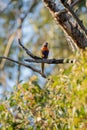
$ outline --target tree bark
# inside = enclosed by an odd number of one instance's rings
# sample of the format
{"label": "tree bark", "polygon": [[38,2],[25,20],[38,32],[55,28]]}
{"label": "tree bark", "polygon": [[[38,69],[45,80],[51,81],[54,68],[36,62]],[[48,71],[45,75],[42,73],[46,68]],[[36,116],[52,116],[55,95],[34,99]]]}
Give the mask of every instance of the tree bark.
{"label": "tree bark", "polygon": [[64,32],[68,34],[71,39],[76,46],[81,49],[85,49],[87,46],[87,31],[82,22],[76,15],[72,9],[71,7],[70,9],[70,5],[62,0],[61,1],[59,4],[63,4],[61,5],[65,8],[64,9],[60,9],[59,7],[54,0],[43,0],[46,6],[49,10],[53,16],[57,23],[57,24],[61,26]]}

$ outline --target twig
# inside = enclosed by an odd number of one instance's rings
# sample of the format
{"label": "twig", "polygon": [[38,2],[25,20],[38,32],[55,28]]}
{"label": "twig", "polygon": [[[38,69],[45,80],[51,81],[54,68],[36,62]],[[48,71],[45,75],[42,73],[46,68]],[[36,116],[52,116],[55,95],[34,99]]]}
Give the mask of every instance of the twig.
{"label": "twig", "polygon": [[43,77],[46,78],[46,76],[42,73],[41,72],[41,71],[27,64],[14,60],[13,59],[2,56],[0,56],[0,59],[6,59],[17,64],[24,66],[38,73]]}
{"label": "twig", "polygon": [[73,1],[73,3],[71,3],[70,7],[72,8],[73,7],[80,2],[82,2],[82,0],[77,0]]}
{"label": "twig", "polygon": [[13,1],[9,1],[5,8],[4,9],[0,11],[0,14],[4,12],[12,2]]}
{"label": "twig", "polygon": [[69,60],[71,59],[23,59],[27,62],[40,63],[53,64],[59,64],[70,63],[74,63],[76,61],[73,59]]}
{"label": "twig", "polygon": [[24,49],[28,55],[34,59],[42,59],[40,57],[36,56],[35,56],[24,46],[23,45],[20,40],[19,38],[18,41],[19,45],[23,48],[21,49]]}
{"label": "twig", "polygon": [[37,5],[38,1],[39,0],[34,0],[32,5],[27,11],[27,13],[26,11],[24,17],[21,18],[22,22],[23,22],[28,15],[29,12],[32,12],[33,8]]}

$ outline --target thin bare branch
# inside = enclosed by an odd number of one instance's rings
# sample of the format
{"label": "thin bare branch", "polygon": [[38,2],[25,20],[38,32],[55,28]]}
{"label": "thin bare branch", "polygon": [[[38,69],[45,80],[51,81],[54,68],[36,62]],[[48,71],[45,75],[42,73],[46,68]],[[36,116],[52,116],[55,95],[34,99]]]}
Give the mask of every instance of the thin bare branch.
{"label": "thin bare branch", "polygon": [[42,59],[39,57],[34,55],[24,46],[23,45],[20,40],[19,38],[18,41],[18,42],[20,46],[21,46],[24,51],[25,49],[25,51],[28,55],[34,59]]}
{"label": "thin bare branch", "polygon": [[40,63],[53,64],[59,64],[70,63],[74,63],[76,61],[73,59],[69,60],[71,59],[64,59],[60,58],[62,59],[23,59],[27,62]]}
{"label": "thin bare branch", "polygon": [[9,1],[5,8],[2,10],[0,10],[0,14],[2,14],[8,7],[12,2],[13,1]]}
{"label": "thin bare branch", "polygon": [[27,13],[26,11],[24,17],[21,18],[22,23],[28,15],[30,11],[31,13],[33,9],[37,4],[38,2],[38,0],[34,0],[32,5],[27,11]]}
{"label": "thin bare branch", "polygon": [[82,2],[82,0],[76,0],[72,2],[70,6],[71,8],[78,4],[80,2]]}
{"label": "thin bare branch", "polygon": [[0,55],[0,59],[6,59],[19,65],[24,66],[38,73],[43,77],[46,78],[46,76],[39,70],[27,64],[17,61],[7,57],[1,56]]}

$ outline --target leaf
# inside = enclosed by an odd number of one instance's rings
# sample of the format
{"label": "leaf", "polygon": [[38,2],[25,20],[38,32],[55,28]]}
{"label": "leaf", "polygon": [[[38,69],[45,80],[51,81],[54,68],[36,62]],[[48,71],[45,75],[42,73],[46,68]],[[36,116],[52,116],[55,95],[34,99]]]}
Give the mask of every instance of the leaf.
{"label": "leaf", "polygon": [[5,130],[14,130],[12,126],[10,126]]}
{"label": "leaf", "polygon": [[1,104],[0,107],[0,112],[4,111],[5,110],[5,106]]}
{"label": "leaf", "polygon": [[10,106],[12,107],[18,104],[17,103],[16,101],[12,99],[10,102]]}
{"label": "leaf", "polygon": [[27,83],[25,83],[21,86],[26,90],[29,88],[29,84]]}

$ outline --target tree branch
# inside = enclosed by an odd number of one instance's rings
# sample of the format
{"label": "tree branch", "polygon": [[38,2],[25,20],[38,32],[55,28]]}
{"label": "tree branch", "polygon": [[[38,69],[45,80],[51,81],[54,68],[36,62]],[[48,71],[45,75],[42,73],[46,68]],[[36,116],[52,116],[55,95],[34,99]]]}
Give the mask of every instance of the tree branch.
{"label": "tree branch", "polygon": [[23,59],[27,62],[40,63],[53,64],[59,64],[70,63],[74,63],[76,61],[73,59],[69,60],[71,59]]}
{"label": "tree branch", "polygon": [[[63,9],[59,10],[57,9],[56,11],[55,7],[56,9],[56,3],[52,0],[43,0],[48,9],[49,9],[51,13],[54,17],[57,23],[58,24],[60,25],[64,32],[68,35],[69,35],[72,40],[74,44],[76,44],[77,47],[81,49],[85,49],[87,46],[87,39],[86,34],[85,36],[86,33],[87,34],[86,30],[82,27],[81,20],[80,22],[81,30],[79,27],[78,21],[74,18],[71,12],[69,11],[71,13],[67,13],[69,12],[65,9],[61,10]],[[85,33],[84,35],[83,31],[84,29],[85,31]],[[65,0],[62,0],[63,3]]]}
{"label": "tree branch", "polygon": [[0,59],[6,59],[19,65],[20,65],[24,66],[38,73],[43,77],[46,78],[46,76],[39,70],[27,64],[14,60],[13,59],[2,56],[0,56]]}
{"label": "tree branch", "polygon": [[62,2],[62,0],[61,1],[64,6],[72,15],[76,20],[78,23],[78,24],[80,27],[85,33],[87,36],[87,30],[80,19],[79,19],[72,9],[70,5],[69,7],[69,4],[65,2]]}
{"label": "tree branch", "polygon": [[[15,32],[11,35],[10,36],[7,43],[5,51],[3,55],[5,57],[7,57],[9,53],[10,49],[11,46],[14,39],[14,37],[15,37],[17,32]],[[3,69],[5,63],[5,59],[3,59],[0,65],[0,69]]]}
{"label": "tree branch", "polygon": [[9,1],[6,6],[3,10],[0,10],[0,14],[4,12],[12,2],[13,1]]}
{"label": "tree branch", "polygon": [[71,1],[70,7],[72,8],[80,2],[82,2],[82,0],[76,0],[72,2]]}
{"label": "tree branch", "polygon": [[20,40],[19,38],[18,41],[18,42],[20,46],[21,46],[24,51],[25,49],[25,51],[28,55],[29,56],[34,59],[42,59],[40,57],[36,56],[35,56],[24,46],[23,45]]}

